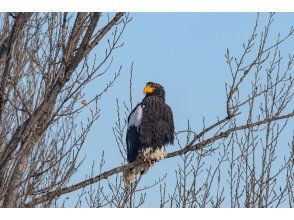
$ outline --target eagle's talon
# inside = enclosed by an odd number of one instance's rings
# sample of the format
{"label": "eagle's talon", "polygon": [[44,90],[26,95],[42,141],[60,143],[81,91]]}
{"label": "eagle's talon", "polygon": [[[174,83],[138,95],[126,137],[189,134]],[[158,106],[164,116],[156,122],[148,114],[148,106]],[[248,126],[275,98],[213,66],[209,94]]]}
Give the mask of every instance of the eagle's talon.
{"label": "eagle's talon", "polygon": [[153,161],[149,158],[145,158],[144,157],[143,162],[148,164],[150,168],[152,165],[153,167]]}
{"label": "eagle's talon", "polygon": [[148,161],[149,167],[153,166],[152,160],[149,159]]}

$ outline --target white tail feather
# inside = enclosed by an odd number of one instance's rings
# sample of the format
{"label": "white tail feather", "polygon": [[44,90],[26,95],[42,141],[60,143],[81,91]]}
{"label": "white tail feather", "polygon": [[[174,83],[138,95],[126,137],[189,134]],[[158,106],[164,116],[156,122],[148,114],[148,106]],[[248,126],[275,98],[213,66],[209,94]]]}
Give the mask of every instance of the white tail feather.
{"label": "white tail feather", "polygon": [[131,169],[127,170],[123,172],[123,179],[125,183],[131,183],[135,182],[135,181],[137,177],[138,176],[142,173],[146,173],[148,171],[149,167],[149,165],[145,163],[139,165],[138,166]]}

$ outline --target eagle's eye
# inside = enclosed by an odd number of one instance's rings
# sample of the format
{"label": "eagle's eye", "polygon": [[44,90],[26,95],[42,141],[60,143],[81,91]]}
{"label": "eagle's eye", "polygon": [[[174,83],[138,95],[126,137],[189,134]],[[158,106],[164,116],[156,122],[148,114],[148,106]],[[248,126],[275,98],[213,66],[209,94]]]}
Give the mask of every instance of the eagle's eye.
{"label": "eagle's eye", "polygon": [[147,84],[144,89],[144,91],[143,89],[144,95],[149,94],[154,92],[155,88],[149,84]]}

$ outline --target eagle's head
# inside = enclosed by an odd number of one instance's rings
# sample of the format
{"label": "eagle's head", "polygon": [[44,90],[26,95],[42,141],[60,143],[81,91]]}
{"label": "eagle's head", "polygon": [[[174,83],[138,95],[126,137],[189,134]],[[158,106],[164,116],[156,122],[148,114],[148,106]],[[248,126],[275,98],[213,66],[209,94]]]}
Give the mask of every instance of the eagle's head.
{"label": "eagle's head", "polygon": [[160,85],[160,84],[152,82],[148,82],[145,87],[143,91],[145,95],[145,97],[154,96],[160,97],[164,102],[165,100],[165,92],[163,86]]}

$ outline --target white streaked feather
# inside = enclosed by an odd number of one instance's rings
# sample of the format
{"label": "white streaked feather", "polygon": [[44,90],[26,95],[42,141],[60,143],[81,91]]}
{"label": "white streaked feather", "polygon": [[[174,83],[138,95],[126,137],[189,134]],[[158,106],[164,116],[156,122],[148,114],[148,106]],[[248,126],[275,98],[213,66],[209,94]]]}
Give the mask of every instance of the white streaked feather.
{"label": "white streaked feather", "polygon": [[[145,148],[139,151],[139,153],[140,157],[154,161],[160,161],[160,160],[165,158],[166,155],[164,146],[160,146],[162,147],[155,148],[155,149],[151,147]],[[148,163],[143,163],[129,170],[124,171],[123,174],[123,179],[127,184],[135,182],[136,178],[142,173],[146,173],[148,170],[150,168]]]}
{"label": "white streaked feather", "polygon": [[156,160],[154,161],[159,161],[165,158],[166,154],[165,151],[165,147],[163,146],[156,148],[155,149],[151,147],[143,149],[141,153],[143,154],[143,158],[148,158],[153,161]]}
{"label": "white streaked feather", "polygon": [[128,122],[128,127],[133,126],[137,127],[140,126],[143,115],[143,109],[141,105],[138,105],[134,112],[131,114]]}

